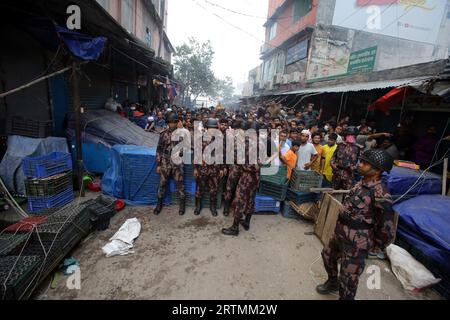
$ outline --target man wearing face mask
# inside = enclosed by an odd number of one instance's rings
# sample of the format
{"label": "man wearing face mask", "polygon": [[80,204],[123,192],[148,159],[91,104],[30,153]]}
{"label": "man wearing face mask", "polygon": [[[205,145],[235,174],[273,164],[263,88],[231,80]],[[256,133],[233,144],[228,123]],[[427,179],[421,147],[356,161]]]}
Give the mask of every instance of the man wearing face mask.
{"label": "man wearing face mask", "polygon": [[[322,252],[323,263],[328,275],[328,280],[323,284],[316,287],[318,294],[328,294],[339,291],[340,300],[354,300],[357,290],[359,279],[365,268],[365,262],[371,249],[375,247],[384,250],[393,240],[396,232],[394,221],[395,214],[393,209],[391,196],[386,186],[381,183],[382,172],[389,172],[393,166],[393,159],[383,150],[368,150],[361,155],[358,170],[363,178],[361,182],[357,183],[343,201],[335,231],[333,236]],[[338,272],[338,259],[342,260],[339,274]]]}

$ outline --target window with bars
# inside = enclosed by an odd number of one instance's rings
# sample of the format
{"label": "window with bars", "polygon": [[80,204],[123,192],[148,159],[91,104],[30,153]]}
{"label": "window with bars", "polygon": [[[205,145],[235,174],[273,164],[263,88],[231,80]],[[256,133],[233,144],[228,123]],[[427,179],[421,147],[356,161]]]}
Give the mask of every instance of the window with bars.
{"label": "window with bars", "polygon": [[306,15],[311,11],[312,7],[312,0],[294,0],[293,17],[293,23],[295,23],[300,20],[300,19]]}

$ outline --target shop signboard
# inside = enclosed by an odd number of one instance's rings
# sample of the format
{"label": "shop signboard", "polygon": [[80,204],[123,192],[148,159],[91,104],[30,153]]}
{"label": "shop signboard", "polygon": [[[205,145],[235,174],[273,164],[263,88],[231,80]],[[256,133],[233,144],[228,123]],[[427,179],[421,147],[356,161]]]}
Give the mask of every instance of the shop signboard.
{"label": "shop signboard", "polygon": [[359,73],[365,73],[372,72],[375,67],[378,48],[377,46],[368,48],[350,53],[343,45],[337,49],[328,46],[326,47],[319,47],[321,54],[311,58],[311,62],[308,68],[308,82],[329,80]]}
{"label": "shop signboard", "polygon": [[349,75],[359,73],[363,73],[372,72],[374,69],[376,59],[377,51],[377,47],[370,48],[354,52],[350,55],[348,68],[347,73]]}
{"label": "shop signboard", "polygon": [[288,65],[303,59],[307,57],[309,39],[300,42],[288,49],[287,52],[286,65]]}

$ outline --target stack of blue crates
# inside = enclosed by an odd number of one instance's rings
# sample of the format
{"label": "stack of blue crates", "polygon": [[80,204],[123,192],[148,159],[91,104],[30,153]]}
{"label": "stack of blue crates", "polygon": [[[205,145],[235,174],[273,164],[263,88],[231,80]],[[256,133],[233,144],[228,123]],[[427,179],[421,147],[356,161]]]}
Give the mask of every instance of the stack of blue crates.
{"label": "stack of blue crates", "polygon": [[265,196],[264,196],[257,194],[255,200],[255,213],[270,212],[278,214],[280,211],[281,205],[280,201],[277,200],[271,197]]}
{"label": "stack of blue crates", "polygon": [[[44,179],[51,179],[56,175],[72,171],[72,159],[70,153],[55,152],[39,157],[27,157],[23,159],[23,172],[28,179],[37,179],[44,183]],[[28,196],[28,205],[30,213],[37,214],[47,213],[63,207],[74,200],[73,186],[70,182],[65,190],[55,194],[45,194],[41,196]]]}
{"label": "stack of blue crates", "polygon": [[[129,201],[142,204],[155,205],[157,202],[157,197],[160,180],[160,176],[156,171],[157,166],[156,161],[156,155],[146,153],[138,154],[135,152],[132,154],[122,154],[122,172],[124,192],[124,198]],[[170,205],[172,201],[168,187],[164,201],[164,205]]]}

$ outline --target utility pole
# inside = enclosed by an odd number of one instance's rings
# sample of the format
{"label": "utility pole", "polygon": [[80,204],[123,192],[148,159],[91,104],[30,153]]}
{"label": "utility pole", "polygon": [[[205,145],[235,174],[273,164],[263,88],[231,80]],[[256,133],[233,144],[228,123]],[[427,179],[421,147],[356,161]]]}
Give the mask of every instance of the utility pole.
{"label": "utility pole", "polygon": [[79,83],[80,77],[79,78],[80,64],[75,60],[72,65],[72,82],[73,100],[73,104],[75,112],[75,126],[76,140],[77,162],[77,174],[76,174],[79,187],[81,192],[81,196],[84,197],[85,195],[83,184],[83,176],[84,168],[82,156],[82,141],[80,120],[81,116],[81,103]]}

